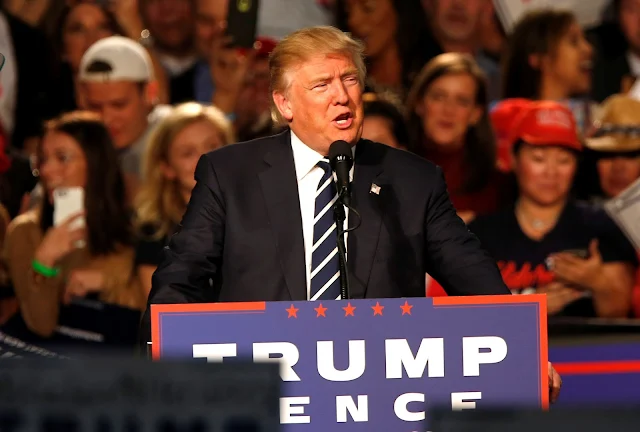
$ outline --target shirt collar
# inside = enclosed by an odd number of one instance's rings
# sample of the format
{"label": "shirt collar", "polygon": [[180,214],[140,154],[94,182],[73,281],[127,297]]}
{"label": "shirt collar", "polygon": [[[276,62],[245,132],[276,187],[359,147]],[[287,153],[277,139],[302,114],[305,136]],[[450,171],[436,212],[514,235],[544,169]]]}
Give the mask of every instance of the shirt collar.
{"label": "shirt collar", "polygon": [[[313,169],[324,157],[320,154],[302,142],[293,131],[290,131],[291,137],[291,144],[293,152],[295,171],[296,169],[297,182],[301,181],[304,177],[310,173]],[[350,179],[353,180],[354,168],[353,165],[350,171]],[[355,150],[356,146],[355,145],[351,147],[353,157],[355,158]]]}

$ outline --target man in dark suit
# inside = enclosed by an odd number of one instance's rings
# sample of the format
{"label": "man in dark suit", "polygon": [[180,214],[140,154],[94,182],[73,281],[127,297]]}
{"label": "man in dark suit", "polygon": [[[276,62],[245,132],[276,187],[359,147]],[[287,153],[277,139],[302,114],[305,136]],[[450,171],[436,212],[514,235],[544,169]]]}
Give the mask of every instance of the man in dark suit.
{"label": "man in dark suit", "polygon": [[[335,227],[331,207],[336,198],[335,184],[326,159],[331,143],[342,139],[355,147],[351,204],[359,212],[348,211],[346,225],[354,226],[360,218],[361,226],[347,234],[347,258],[352,298],[418,297],[425,296],[425,272],[434,276],[450,295],[509,294],[495,263],[458,217],[450,201],[441,170],[429,162],[409,153],[361,139],[363,116],[362,95],[365,71],[361,45],[339,30],[329,27],[314,27],[293,33],[278,44],[270,59],[271,86],[276,118],[289,125],[289,130],[279,135],[229,146],[203,156],[195,169],[197,182],[179,232],[172,237],[164,261],[154,274],[148,304],[226,301],[328,300],[340,297]],[[149,314],[147,310],[145,324],[148,330]]]}

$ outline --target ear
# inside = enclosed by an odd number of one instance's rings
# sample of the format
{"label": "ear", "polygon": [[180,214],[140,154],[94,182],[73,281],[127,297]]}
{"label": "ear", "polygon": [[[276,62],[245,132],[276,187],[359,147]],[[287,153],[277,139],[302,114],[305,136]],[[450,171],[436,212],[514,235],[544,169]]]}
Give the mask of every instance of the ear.
{"label": "ear", "polygon": [[281,115],[288,121],[292,121],[293,117],[293,110],[291,106],[291,102],[289,98],[285,92],[273,91],[272,96],[276,107]]}
{"label": "ear", "polygon": [[164,161],[160,163],[160,169],[164,177],[170,180],[175,180],[177,176],[177,175],[174,169],[165,162]]}
{"label": "ear", "polygon": [[146,100],[150,105],[154,105],[157,103],[159,95],[159,83],[155,80],[148,83],[145,87],[145,96]]}

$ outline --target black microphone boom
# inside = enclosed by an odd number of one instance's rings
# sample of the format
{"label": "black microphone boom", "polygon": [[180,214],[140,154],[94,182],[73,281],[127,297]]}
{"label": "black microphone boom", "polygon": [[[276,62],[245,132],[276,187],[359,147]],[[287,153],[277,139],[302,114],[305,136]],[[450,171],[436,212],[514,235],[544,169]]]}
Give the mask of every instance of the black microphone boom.
{"label": "black microphone boom", "polygon": [[331,169],[336,175],[336,184],[339,198],[347,208],[350,204],[351,191],[350,182],[350,171],[353,164],[353,159],[351,146],[345,141],[339,140],[332,143],[329,149],[329,158]]}

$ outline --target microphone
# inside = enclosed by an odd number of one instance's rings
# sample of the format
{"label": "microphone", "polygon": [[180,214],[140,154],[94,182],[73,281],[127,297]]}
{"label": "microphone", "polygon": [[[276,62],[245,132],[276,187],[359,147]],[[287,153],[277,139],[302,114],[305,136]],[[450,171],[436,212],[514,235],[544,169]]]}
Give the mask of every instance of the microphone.
{"label": "microphone", "polygon": [[339,259],[340,283],[341,299],[349,299],[349,280],[346,257],[346,248],[344,234],[349,230],[345,230],[344,225],[346,219],[345,206],[350,209],[350,170],[353,165],[353,159],[351,147],[346,141],[339,140],[332,143],[329,149],[329,160],[332,171],[336,174],[336,183],[338,198],[334,204],[333,208],[335,221],[337,230],[337,244]]}
{"label": "microphone", "polygon": [[351,190],[350,183],[350,171],[353,164],[353,159],[351,146],[345,141],[339,140],[332,143],[329,149],[329,160],[332,171],[336,173],[336,185],[339,199],[345,206],[349,207],[350,203]]}

